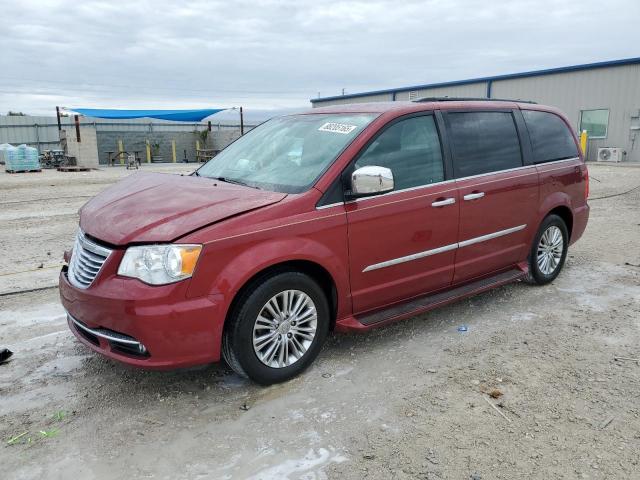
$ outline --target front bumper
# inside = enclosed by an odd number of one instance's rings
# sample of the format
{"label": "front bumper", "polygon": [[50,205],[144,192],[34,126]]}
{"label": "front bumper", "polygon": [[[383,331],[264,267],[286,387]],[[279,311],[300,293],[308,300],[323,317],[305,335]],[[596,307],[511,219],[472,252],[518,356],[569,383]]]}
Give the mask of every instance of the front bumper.
{"label": "front bumper", "polygon": [[219,361],[223,321],[224,316],[220,311],[221,300],[213,297],[187,298],[188,281],[162,286],[149,286],[137,280],[119,277],[113,272],[103,271],[88,289],[79,289],[70,284],[64,267],[59,278],[59,288],[62,305],[67,312],[69,327],[79,340],[88,347],[108,357],[133,366],[154,369],[169,369],[195,366]]}

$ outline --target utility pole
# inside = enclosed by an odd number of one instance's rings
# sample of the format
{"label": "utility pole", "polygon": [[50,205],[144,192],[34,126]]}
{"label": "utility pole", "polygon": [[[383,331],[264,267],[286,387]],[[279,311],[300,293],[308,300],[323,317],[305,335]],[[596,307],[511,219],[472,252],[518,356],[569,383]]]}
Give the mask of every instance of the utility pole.
{"label": "utility pole", "polygon": [[244,127],[243,112],[243,108],[241,105],[239,109],[240,115],[240,128],[241,136],[245,135],[244,134]]}
{"label": "utility pole", "polygon": [[61,123],[60,110],[59,106],[56,106],[56,114],[57,118],[58,130],[61,131]]}

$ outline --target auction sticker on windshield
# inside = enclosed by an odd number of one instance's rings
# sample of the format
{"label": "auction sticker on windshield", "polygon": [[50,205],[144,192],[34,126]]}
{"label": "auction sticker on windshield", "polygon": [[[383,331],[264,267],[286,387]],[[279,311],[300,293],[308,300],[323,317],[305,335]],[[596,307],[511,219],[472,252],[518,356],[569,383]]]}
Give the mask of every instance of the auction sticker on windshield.
{"label": "auction sticker on windshield", "polygon": [[342,123],[329,122],[322,125],[318,130],[320,131],[331,132],[336,133],[349,134],[358,127],[355,125],[342,124]]}

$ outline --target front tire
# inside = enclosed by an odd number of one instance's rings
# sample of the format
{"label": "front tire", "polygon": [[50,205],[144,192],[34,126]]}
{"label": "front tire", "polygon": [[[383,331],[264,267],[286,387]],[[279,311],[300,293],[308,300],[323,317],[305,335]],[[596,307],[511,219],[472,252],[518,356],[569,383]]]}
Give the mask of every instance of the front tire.
{"label": "front tire", "polygon": [[310,277],[300,272],[290,271],[276,273],[259,279],[243,291],[228,321],[223,337],[222,353],[225,360],[236,373],[264,385],[282,382],[297,376],[313,362],[319,353],[329,331],[330,319],[330,311],[327,299],[321,287]]}
{"label": "front tire", "polygon": [[530,283],[541,285],[547,284],[551,282],[558,276],[564,265],[568,249],[569,237],[567,226],[562,218],[552,213],[546,217],[542,223],[534,239],[529,256],[529,274],[528,279]]}

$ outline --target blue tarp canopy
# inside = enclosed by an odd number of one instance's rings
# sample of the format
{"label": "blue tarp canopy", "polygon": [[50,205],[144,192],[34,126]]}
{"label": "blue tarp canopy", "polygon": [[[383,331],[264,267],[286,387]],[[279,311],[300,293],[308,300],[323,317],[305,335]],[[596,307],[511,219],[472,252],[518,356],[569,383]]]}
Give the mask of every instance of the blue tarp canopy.
{"label": "blue tarp canopy", "polygon": [[68,109],[82,115],[92,117],[110,119],[123,119],[146,118],[151,118],[164,120],[188,122],[198,122],[207,117],[226,109],[208,109],[186,110],[131,110],[109,109]]}

